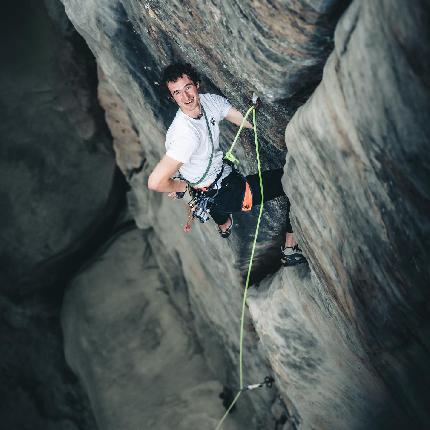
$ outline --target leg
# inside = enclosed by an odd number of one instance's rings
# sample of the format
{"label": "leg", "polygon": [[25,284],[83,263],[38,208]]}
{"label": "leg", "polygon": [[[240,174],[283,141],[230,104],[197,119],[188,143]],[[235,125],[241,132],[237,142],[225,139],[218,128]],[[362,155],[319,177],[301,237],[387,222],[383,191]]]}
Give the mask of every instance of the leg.
{"label": "leg", "polygon": [[[278,197],[286,195],[283,189],[281,180],[283,175],[283,169],[273,169],[275,170],[266,171],[262,172],[262,180],[263,186],[264,202],[272,200]],[[259,174],[254,174],[252,175],[248,175],[246,179],[250,186],[252,194],[253,205],[257,205],[261,203],[262,198],[261,194],[260,185]]]}
{"label": "leg", "polygon": [[225,223],[221,225],[218,225],[218,229],[220,234],[223,238],[227,238],[230,235],[232,226],[233,224],[233,220],[232,215],[230,215]]}
{"label": "leg", "polygon": [[218,230],[220,234],[223,238],[226,238],[230,236],[231,230],[233,224],[233,220],[231,214],[220,212],[216,210],[216,207],[215,207],[211,209],[211,214],[212,218],[214,221],[218,226]]}
{"label": "leg", "polygon": [[290,203],[288,199],[287,214],[287,227],[285,240],[285,244],[283,248],[281,248],[281,263],[285,266],[293,266],[307,262],[302,253],[302,251],[299,247],[297,242],[294,237],[289,217],[290,207]]}
{"label": "leg", "polygon": [[293,247],[297,245],[297,243],[294,237],[292,227],[290,221],[289,215],[290,211],[290,202],[288,198],[287,199],[287,208],[286,217],[287,221],[286,230],[285,242],[284,249],[287,248],[295,248]]}
{"label": "leg", "polygon": [[295,240],[294,235],[292,232],[286,232],[285,241],[284,247],[288,247],[293,248],[296,244],[297,246],[297,241]]}
{"label": "leg", "polygon": [[220,226],[226,224],[224,223],[228,223],[229,218],[229,214],[227,213],[222,212],[218,211],[216,207],[212,207],[210,211],[210,214],[215,223]]}
{"label": "leg", "polygon": [[[274,169],[276,170],[266,171],[262,173],[263,190],[264,196],[264,201],[269,201],[277,197],[286,196],[282,186],[283,169]],[[247,180],[250,185],[253,196],[253,204],[261,204],[261,193],[258,174],[256,175],[251,175],[247,176]],[[297,243],[294,237],[292,228],[289,217],[290,203],[287,199],[288,204],[286,217],[287,217],[286,235],[284,248],[294,248],[297,244]]]}
{"label": "leg", "polygon": [[233,223],[232,213],[241,211],[241,207],[245,190],[245,182],[242,177],[236,172],[234,171],[222,181],[221,189],[214,191],[214,203],[211,209],[211,215],[218,227],[220,235],[224,238],[229,237]]}

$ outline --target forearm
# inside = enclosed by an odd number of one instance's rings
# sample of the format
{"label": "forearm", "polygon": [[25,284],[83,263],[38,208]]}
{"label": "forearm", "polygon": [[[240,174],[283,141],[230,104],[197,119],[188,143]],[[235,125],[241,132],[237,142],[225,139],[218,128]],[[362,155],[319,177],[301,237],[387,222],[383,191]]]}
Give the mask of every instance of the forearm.
{"label": "forearm", "polygon": [[149,181],[148,184],[149,189],[153,190],[153,191],[170,193],[173,192],[183,192],[185,191],[187,186],[186,182],[169,178],[162,181],[154,183],[154,182]]}
{"label": "forearm", "polygon": [[[231,108],[225,118],[226,119],[230,122],[238,126],[242,125],[243,118],[244,118],[241,112],[234,108]],[[251,129],[254,127],[253,126],[247,119],[244,124],[244,127],[247,128]]]}
{"label": "forearm", "polygon": [[173,159],[166,155],[165,155],[156,166],[150,175],[148,179],[148,188],[154,191],[171,193],[172,192],[181,192],[185,191],[186,187],[186,183],[183,181],[171,179],[173,175],[174,177],[176,171],[181,167],[182,163]]}

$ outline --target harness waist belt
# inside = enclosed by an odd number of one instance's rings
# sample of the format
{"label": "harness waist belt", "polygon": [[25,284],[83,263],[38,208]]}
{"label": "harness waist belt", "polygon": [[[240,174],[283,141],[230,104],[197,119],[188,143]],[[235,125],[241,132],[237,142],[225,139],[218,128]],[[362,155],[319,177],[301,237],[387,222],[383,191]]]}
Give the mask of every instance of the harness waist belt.
{"label": "harness waist belt", "polygon": [[209,185],[205,187],[192,187],[193,189],[197,191],[201,191],[206,192],[212,189],[222,176],[224,169],[224,163],[220,171],[213,182]]}

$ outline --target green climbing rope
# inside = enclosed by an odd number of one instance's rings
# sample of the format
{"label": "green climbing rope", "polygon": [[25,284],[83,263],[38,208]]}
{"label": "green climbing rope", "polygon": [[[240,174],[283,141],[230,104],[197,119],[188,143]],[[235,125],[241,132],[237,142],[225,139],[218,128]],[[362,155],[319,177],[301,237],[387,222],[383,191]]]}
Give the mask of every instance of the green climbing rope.
{"label": "green climbing rope", "polygon": [[[243,128],[248,116],[252,110],[255,114],[255,107],[251,106],[246,113],[243,119],[239,129],[236,135],[230,148],[226,153],[224,158],[236,164],[239,164],[239,160],[234,156],[232,152],[234,147]],[[254,132],[256,136],[256,132],[255,123],[254,125]]]}
{"label": "green climbing rope", "polygon": [[243,377],[243,345],[244,323],[246,301],[253,261],[256,246],[263,210],[264,194],[261,171],[261,166],[259,150],[259,145],[256,124],[256,115],[255,108],[253,105],[246,113],[240,127],[230,148],[225,157],[234,162],[235,158],[232,153],[232,150],[238,138],[246,120],[251,110],[253,114],[253,124],[255,147],[256,147],[257,161],[261,199],[260,207],[254,239],[252,247],[250,262],[248,268],[248,269],[242,303],[242,308],[240,326],[240,337],[239,360],[239,374],[240,388],[232,402],[219,422],[215,430],[221,429],[222,424],[237,401],[242,393],[244,388]]}

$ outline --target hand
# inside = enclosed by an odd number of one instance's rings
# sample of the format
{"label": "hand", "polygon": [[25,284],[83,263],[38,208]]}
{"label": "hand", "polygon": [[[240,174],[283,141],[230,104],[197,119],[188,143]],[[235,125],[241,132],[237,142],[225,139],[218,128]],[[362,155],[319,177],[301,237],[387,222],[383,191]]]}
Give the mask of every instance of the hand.
{"label": "hand", "polygon": [[169,193],[168,192],[168,197],[174,200],[177,199],[181,199],[184,197],[186,190],[187,192],[188,185],[186,182],[182,181],[175,181],[175,188],[177,188],[177,191],[173,191]]}
{"label": "hand", "polygon": [[183,192],[174,192],[168,193],[168,197],[174,200],[178,199],[182,199],[184,197],[185,193],[185,191]]}

